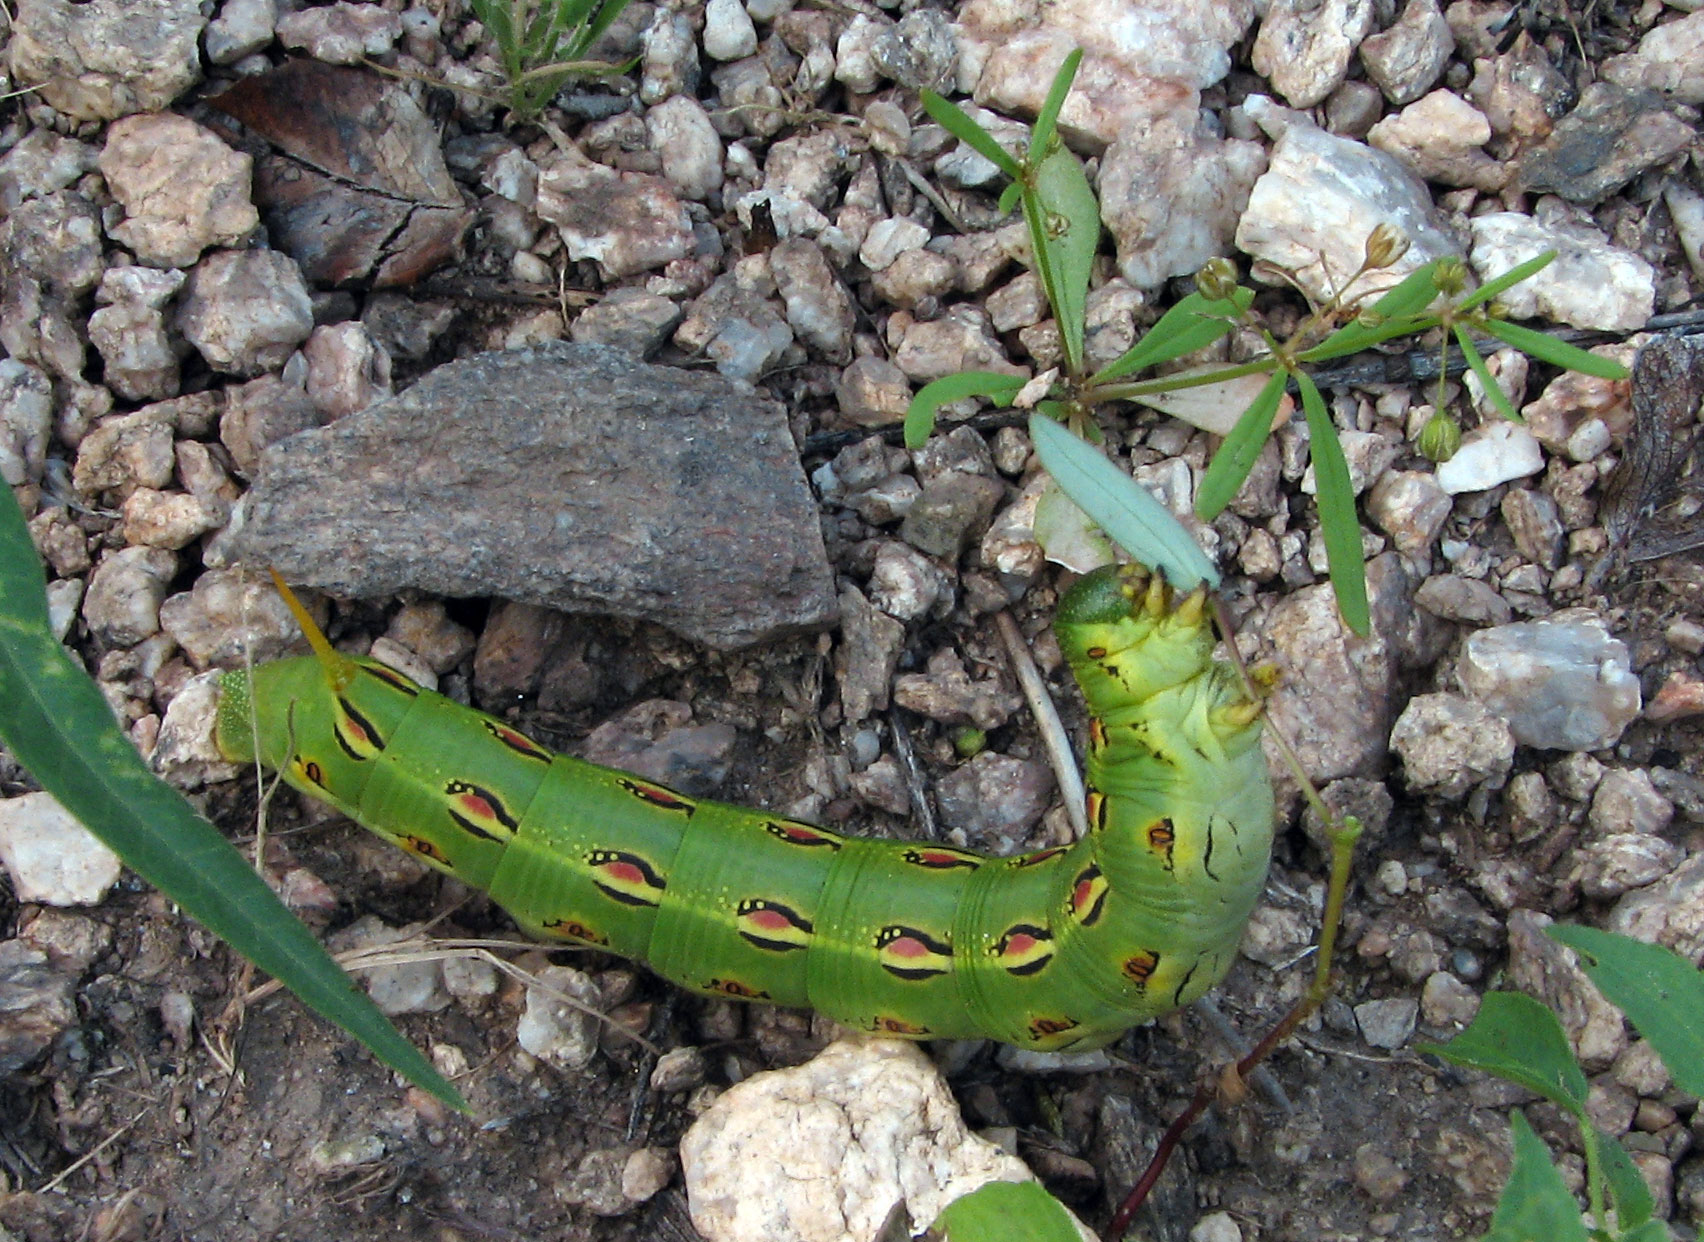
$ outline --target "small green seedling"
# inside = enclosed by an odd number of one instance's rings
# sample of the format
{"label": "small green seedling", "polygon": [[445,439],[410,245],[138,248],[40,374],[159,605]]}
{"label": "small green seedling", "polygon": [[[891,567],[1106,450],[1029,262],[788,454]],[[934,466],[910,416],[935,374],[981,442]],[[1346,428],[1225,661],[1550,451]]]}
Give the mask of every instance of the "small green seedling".
{"label": "small green seedling", "polygon": [[469,0],[470,9],[495,41],[510,88],[510,110],[519,121],[536,117],[569,79],[578,76],[593,76],[621,72],[624,66],[582,59],[626,7],[629,0]]}
{"label": "small green seedling", "polygon": [[[1417,1046],[1456,1065],[1490,1072],[1547,1099],[1575,1119],[1585,1157],[1587,1205],[1583,1214],[1544,1144],[1518,1110],[1512,1114],[1514,1157],[1510,1177],[1496,1208],[1486,1242],[1670,1242],[1669,1226],[1655,1217],[1652,1197],[1641,1174],[1619,1142],[1597,1129],[1586,1110],[1588,1085],[1556,1016],[1539,1001],[1520,993],[1487,994],[1474,1022],[1447,1044]],[[1547,930],[1552,938],[1576,950],[1591,981],[1624,1012],[1659,1055],[1677,1088],[1694,1095],[1704,1095],[1704,973],[1670,950],[1592,928],[1558,925]]]}

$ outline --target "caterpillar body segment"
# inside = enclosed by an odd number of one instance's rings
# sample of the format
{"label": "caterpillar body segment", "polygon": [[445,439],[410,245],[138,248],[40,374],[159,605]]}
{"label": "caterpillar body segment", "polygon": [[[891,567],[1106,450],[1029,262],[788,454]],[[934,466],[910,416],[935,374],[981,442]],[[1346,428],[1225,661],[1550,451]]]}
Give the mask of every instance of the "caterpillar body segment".
{"label": "caterpillar body segment", "polygon": [[1258,716],[1228,666],[1212,660],[1213,638],[1198,595],[1175,601],[1162,585],[1110,568],[1083,577],[1064,597],[1054,628],[1093,714],[1087,766],[1091,834],[1073,845],[1005,859],[924,843],[849,838],[781,816],[681,795],[649,780],[548,751],[501,721],[423,689],[387,667],[315,644],[316,654],[225,674],[215,737],[227,758],[260,762],[437,869],[488,892],[530,935],[593,945],[640,961],[695,992],[811,1007],[852,1027],[907,1038],[983,1036],[1034,1049],[1096,1048],[1132,1025],[1192,1001],[1222,978],[1266,875],[1274,806],[1260,745]]}

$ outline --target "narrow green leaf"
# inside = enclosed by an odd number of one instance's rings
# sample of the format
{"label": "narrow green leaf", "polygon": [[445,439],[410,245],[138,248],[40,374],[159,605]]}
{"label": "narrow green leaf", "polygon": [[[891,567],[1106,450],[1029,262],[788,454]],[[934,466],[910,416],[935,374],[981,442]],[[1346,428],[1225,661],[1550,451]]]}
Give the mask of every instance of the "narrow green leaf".
{"label": "narrow green leaf", "polygon": [[1556,251],[1548,250],[1489,280],[1467,295],[1457,305],[1457,311],[1464,311],[1490,301],[1503,292],[1547,267],[1558,256]]}
{"label": "narrow green leaf", "polygon": [[1098,450],[1046,416],[1036,412],[1029,420],[1029,435],[1041,461],[1063,492],[1135,559],[1163,573],[1168,582],[1180,590],[1189,590],[1203,581],[1216,589],[1222,579],[1214,565],[1169,510]]}
{"label": "narrow green leaf", "polygon": [[1627,379],[1630,373],[1624,365],[1612,359],[1593,354],[1540,331],[1499,319],[1489,319],[1483,325],[1486,332],[1522,352],[1555,366],[1600,378],[1613,379]]}
{"label": "narrow green leaf", "polygon": [[1546,1147],[1519,1111],[1511,1114],[1514,1150],[1512,1172],[1495,1209],[1490,1230],[1483,1242],[1587,1242],[1588,1232],[1581,1211],[1553,1163]]}
{"label": "narrow green leaf", "polygon": [[1667,1224],[1660,1219],[1652,1219],[1644,1222],[1638,1226],[1620,1233],[1616,1242],[1672,1242],[1672,1235]]}
{"label": "narrow green leaf", "polygon": [[988,1183],[949,1204],[935,1223],[935,1229],[944,1230],[949,1242],[1006,1242],[1020,1238],[1028,1242],[1078,1242],[1080,1235],[1063,1206],[1038,1183],[997,1181]]}
{"label": "narrow green leaf", "polygon": [[1218,515],[1235,497],[1247,477],[1265,442],[1284,392],[1288,376],[1279,370],[1268,381],[1255,401],[1250,404],[1216,453],[1206,472],[1196,502],[1197,515],[1209,521]]}
{"label": "narrow green leaf", "polygon": [[1210,300],[1199,292],[1191,293],[1168,310],[1131,349],[1092,377],[1090,383],[1096,385],[1149,368],[1202,349],[1232,331],[1254,298],[1254,290],[1239,286],[1232,299]]}
{"label": "narrow green leaf", "polygon": [[1490,372],[1482,357],[1463,328],[1459,324],[1454,326],[1452,334],[1470,369],[1478,379],[1482,389],[1504,418],[1516,422],[1524,421]]}
{"label": "narrow green leaf", "polygon": [[1033,169],[1033,193],[1026,188],[1020,199],[1029,228],[1037,269],[1059,327],[1066,374],[1081,376],[1088,286],[1100,237],[1099,205],[1079,158],[1060,143]]}
{"label": "narrow green leaf", "polygon": [[1045,157],[1054,138],[1056,122],[1082,59],[1083,53],[1079,47],[1065,57],[1056,74],[1033,127],[1028,155],[1029,163],[1033,166],[1039,165]]}
{"label": "narrow green leaf", "polygon": [[562,53],[564,59],[577,60],[606,33],[628,5],[629,0],[606,0],[603,6],[578,35],[567,44]]}
{"label": "narrow green leaf", "polygon": [[1014,180],[1009,182],[1003,190],[999,198],[997,206],[1000,214],[1004,216],[1010,213],[1018,206],[1023,190],[1022,182]]}
{"label": "narrow green leaf", "polygon": [[1385,341],[1421,333],[1438,325],[1439,319],[1435,316],[1414,315],[1378,320],[1366,325],[1356,322],[1339,329],[1324,341],[1296,355],[1297,362],[1312,364],[1361,352]]}
{"label": "narrow green leaf", "polygon": [[1338,436],[1317,386],[1306,372],[1298,372],[1296,377],[1310,434],[1310,453],[1315,475],[1316,493],[1331,579],[1341,614],[1353,632],[1364,637],[1370,633],[1370,611],[1367,597],[1361,535],[1351,478]]}
{"label": "narrow green leaf", "polygon": [[1634,1228],[1653,1218],[1654,1201],[1647,1184],[1627,1152],[1620,1143],[1592,1125],[1585,1126],[1586,1141],[1593,1144],[1615,1208],[1618,1227],[1622,1229]]}
{"label": "narrow green leaf", "polygon": [[955,104],[932,91],[926,89],[921,92],[921,102],[931,117],[955,136],[992,162],[1004,173],[1015,180],[1022,176],[1023,169],[1017,158],[1007,151],[979,124]]}
{"label": "narrow green leaf", "polygon": [[48,629],[42,570],[11,488],[0,487],[0,740],[45,789],[136,872],[243,955],[291,989],[311,1009],[350,1032],[385,1063],[451,1107],[469,1111],[458,1092],[396,1030],[232,846],[175,791],[152,774],[130,741],[121,733],[105,698]]}
{"label": "narrow green leaf", "polygon": [[1579,954],[1581,967],[1609,1001],[1619,1007],[1660,1056],[1676,1086],[1692,1095],[1704,1098],[1704,973],[1671,950],[1598,929],[1572,925],[1554,925],[1546,933]]}
{"label": "narrow green leaf", "polygon": [[1379,340],[1407,332],[1384,332],[1390,321],[1421,315],[1436,299],[1439,292],[1435,279],[1436,267],[1441,260],[1435,260],[1416,269],[1381,296],[1370,308],[1370,327],[1357,320],[1344,325],[1306,353],[1309,360],[1339,356],[1365,348]]}
{"label": "narrow green leaf", "polygon": [[953,374],[927,384],[915,394],[908,408],[904,422],[904,437],[907,448],[914,450],[922,446],[933,431],[937,412],[942,405],[973,396],[989,397],[999,407],[1009,406],[1027,381],[1025,377],[1002,372],[968,371]]}
{"label": "narrow green leaf", "polygon": [[1522,993],[1495,992],[1486,995],[1473,1022],[1446,1045],[1420,1045],[1418,1050],[1436,1055],[1457,1065],[1487,1071],[1543,1096],[1581,1118],[1588,1089],[1585,1076],[1575,1061],[1558,1019],[1546,1005]]}

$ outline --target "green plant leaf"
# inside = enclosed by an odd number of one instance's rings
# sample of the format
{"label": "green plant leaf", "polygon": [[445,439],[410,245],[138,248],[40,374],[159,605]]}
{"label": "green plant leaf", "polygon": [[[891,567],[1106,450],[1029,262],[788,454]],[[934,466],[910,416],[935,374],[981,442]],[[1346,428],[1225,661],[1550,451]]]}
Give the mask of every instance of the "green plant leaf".
{"label": "green plant leaf", "polygon": [[0,741],[45,789],[136,872],[248,959],[278,979],[317,1013],[353,1034],[385,1063],[440,1100],[463,1112],[470,1111],[458,1092],[406,1041],[232,846],[175,791],[151,773],[131,742],[121,733],[106,699],[48,629],[43,572],[11,488],[0,487],[0,688]]}
{"label": "green plant leaf", "polygon": [[944,1230],[948,1242],[1009,1242],[1018,1238],[1028,1242],[1078,1242],[1080,1235],[1063,1206],[1037,1182],[988,1182],[948,1205],[934,1224],[935,1229]]}
{"label": "green plant leaf", "polygon": [[1491,1227],[1483,1242],[1587,1242],[1588,1232],[1581,1211],[1553,1163],[1546,1147],[1519,1111],[1511,1114],[1514,1154],[1511,1174],[1494,1212]]}
{"label": "green plant leaf", "polygon": [[990,133],[955,104],[932,91],[926,89],[921,92],[921,102],[931,117],[956,137],[993,163],[1007,176],[1015,180],[1021,178],[1023,170],[1019,160],[999,144]]}
{"label": "green plant leaf", "polygon": [[1461,299],[1456,305],[1457,311],[1464,311],[1488,302],[1512,286],[1521,282],[1547,267],[1558,256],[1556,251],[1548,250],[1533,258],[1525,261],[1484,283]]}
{"label": "green plant leaf", "polygon": [[1487,319],[1482,326],[1488,334],[1532,357],[1558,367],[1605,379],[1628,379],[1631,372],[1624,365],[1612,359],[1600,356],[1561,341],[1546,333],[1500,319]]}
{"label": "green plant leaf", "polygon": [[1609,1001],[1620,1008],[1660,1057],[1679,1089],[1704,1098],[1704,973],[1671,950],[1598,929],[1572,925],[1552,925],[1546,933],[1579,954],[1581,967]]}
{"label": "green plant leaf", "polygon": [[942,405],[974,396],[988,397],[1001,407],[1009,406],[1028,381],[1025,377],[1002,372],[968,371],[953,374],[927,384],[915,394],[908,408],[904,422],[904,437],[906,446],[913,450],[920,448],[933,431],[937,412]]}
{"label": "green plant leaf", "polygon": [[1083,51],[1078,47],[1068,54],[1061,63],[1034,124],[1028,154],[1029,163],[1035,167],[1044,159],[1054,139],[1056,122],[1082,59]]}
{"label": "green plant leaf", "polygon": [[1096,385],[1164,363],[1204,348],[1231,332],[1254,298],[1254,290],[1238,286],[1233,299],[1213,300],[1198,292],[1189,294],[1168,310],[1131,349],[1092,377],[1090,383]]}
{"label": "green plant leaf", "polygon": [[1163,573],[1168,582],[1180,590],[1189,590],[1203,581],[1216,589],[1222,579],[1214,565],[1170,511],[1101,452],[1043,414],[1035,413],[1029,419],[1029,432],[1038,456],[1063,492],[1135,559]]}
{"label": "green plant leaf", "polygon": [[1288,374],[1278,370],[1268,381],[1255,401],[1251,403],[1215,454],[1204,477],[1196,502],[1196,514],[1208,522],[1216,517],[1237,494],[1264,445],[1285,389]]}
{"label": "green plant leaf", "polygon": [[1439,261],[1435,260],[1418,268],[1382,295],[1372,306],[1369,315],[1346,324],[1300,356],[1303,361],[1318,361],[1359,351],[1381,341],[1416,330],[1418,320],[1439,295],[1435,274]]}
{"label": "green plant leaf", "polygon": [[1371,632],[1361,537],[1351,477],[1337,433],[1317,386],[1306,372],[1298,372],[1296,377],[1310,434],[1310,453],[1315,475],[1316,493],[1331,579],[1341,614],[1353,632],[1363,637]]}
{"label": "green plant leaf", "polygon": [[1060,143],[1032,171],[1032,188],[1026,187],[1020,199],[1029,229],[1037,271],[1059,327],[1065,372],[1073,377],[1082,374],[1087,290],[1100,237],[1099,205],[1079,158]]}
{"label": "green plant leaf", "polygon": [[1654,1201],[1646,1182],[1621,1144],[1591,1124],[1584,1127],[1585,1141],[1593,1144],[1615,1207],[1618,1226],[1623,1229],[1639,1226],[1653,1217]]}
{"label": "green plant leaf", "polygon": [[1003,216],[1010,214],[1018,205],[1024,188],[1021,182],[1015,180],[1008,183],[1001,193],[997,204],[999,213]]}
{"label": "green plant leaf", "polygon": [[1486,995],[1473,1022],[1446,1045],[1421,1044],[1418,1049],[1464,1067],[1483,1070],[1520,1085],[1554,1102],[1578,1118],[1583,1118],[1588,1086],[1584,1075],[1575,1061],[1559,1021],[1548,1007],[1524,993],[1494,992]]}
{"label": "green plant leaf", "polygon": [[1466,361],[1469,368],[1477,378],[1486,396],[1506,419],[1516,422],[1524,422],[1490,372],[1482,357],[1464,329],[1458,324],[1453,327],[1453,336]]}

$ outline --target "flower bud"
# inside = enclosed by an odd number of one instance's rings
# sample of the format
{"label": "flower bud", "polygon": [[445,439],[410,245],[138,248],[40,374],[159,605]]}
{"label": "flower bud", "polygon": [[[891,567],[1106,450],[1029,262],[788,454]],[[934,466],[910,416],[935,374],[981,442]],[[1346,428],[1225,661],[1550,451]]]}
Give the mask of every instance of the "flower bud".
{"label": "flower bud", "polygon": [[1205,298],[1216,302],[1231,299],[1237,287],[1237,274],[1235,264],[1223,256],[1210,259],[1196,272],[1195,281],[1197,289]]}
{"label": "flower bud", "polygon": [[1453,417],[1442,411],[1437,411],[1429,419],[1421,432],[1418,443],[1419,451],[1429,460],[1435,463],[1447,462],[1461,446],[1462,434],[1460,426]]}
{"label": "flower bud", "polygon": [[987,744],[987,737],[984,731],[970,725],[962,725],[952,731],[951,740],[956,754],[963,759],[973,758],[984,750]]}
{"label": "flower bud", "polygon": [[1448,297],[1454,297],[1465,291],[1467,280],[1467,270],[1465,265],[1460,259],[1448,258],[1439,261],[1434,271],[1433,280],[1440,292]]}
{"label": "flower bud", "polygon": [[1364,254],[1366,267],[1370,269],[1385,269],[1398,261],[1407,252],[1410,242],[1406,235],[1388,222],[1382,222],[1375,227],[1366,240]]}

